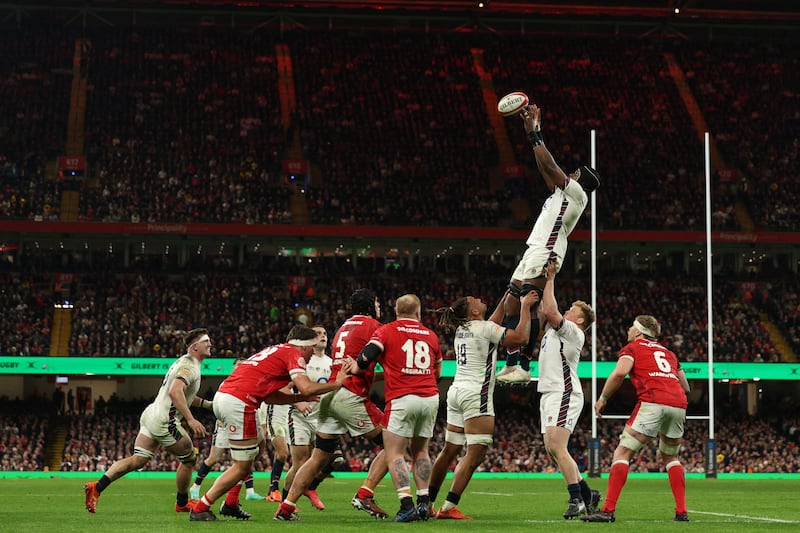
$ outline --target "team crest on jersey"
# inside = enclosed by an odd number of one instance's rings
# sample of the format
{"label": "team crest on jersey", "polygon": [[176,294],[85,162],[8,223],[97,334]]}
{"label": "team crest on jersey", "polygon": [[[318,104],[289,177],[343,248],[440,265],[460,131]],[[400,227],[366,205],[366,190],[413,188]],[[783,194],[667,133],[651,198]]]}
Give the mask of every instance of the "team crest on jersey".
{"label": "team crest on jersey", "polygon": [[228,430],[229,432],[234,433],[236,432],[237,428],[235,425],[231,424],[230,426],[229,424]]}
{"label": "team crest on jersey", "polygon": [[366,425],[365,421],[361,420],[360,419],[357,423],[357,427],[359,428],[363,428],[367,426]]}
{"label": "team crest on jersey", "polygon": [[301,357],[299,357],[297,361],[297,363],[299,367],[304,369],[306,368],[306,364],[305,360]]}

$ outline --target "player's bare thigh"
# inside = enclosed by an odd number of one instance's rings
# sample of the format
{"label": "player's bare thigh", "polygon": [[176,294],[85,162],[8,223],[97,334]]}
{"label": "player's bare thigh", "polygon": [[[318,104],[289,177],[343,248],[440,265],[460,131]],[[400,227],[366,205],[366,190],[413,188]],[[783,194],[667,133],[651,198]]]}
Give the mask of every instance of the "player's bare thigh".
{"label": "player's bare thigh", "polygon": [[493,435],[495,426],[495,417],[487,415],[488,416],[480,416],[469,418],[464,421],[464,432],[468,434],[479,435]]}
{"label": "player's bare thigh", "polygon": [[170,446],[165,446],[165,449],[174,455],[179,456],[186,455],[193,451],[194,446],[191,439],[187,435],[183,435],[183,437],[174,444]]}
{"label": "player's bare thigh", "polygon": [[160,445],[159,443],[150,437],[140,432],[137,436],[134,443],[134,447],[144,449],[150,452],[155,453]]}

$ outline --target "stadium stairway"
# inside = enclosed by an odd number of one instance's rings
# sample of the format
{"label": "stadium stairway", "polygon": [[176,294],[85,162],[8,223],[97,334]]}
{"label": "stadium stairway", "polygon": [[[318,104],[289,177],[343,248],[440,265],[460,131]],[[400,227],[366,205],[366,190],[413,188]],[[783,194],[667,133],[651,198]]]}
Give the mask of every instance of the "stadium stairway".
{"label": "stadium stairway", "polygon": [[67,308],[54,308],[53,325],[51,331],[51,338],[49,355],[54,356],[66,356],[69,352],[69,341],[71,334],[71,309]]}
{"label": "stadium stairway", "polygon": [[[481,49],[473,48],[471,50],[474,68],[479,78],[482,95],[488,117],[491,125],[494,131],[495,140],[498,148],[499,160],[500,165],[507,164],[516,164],[516,159],[512,144],[509,139],[504,118],[497,111],[497,104],[498,98],[490,72],[485,69],[483,57],[484,51]],[[494,189],[502,188],[504,184],[500,183],[492,183]],[[498,172],[498,179],[501,177]]]}
{"label": "stadium stairway", "polygon": [[276,54],[278,73],[278,89],[281,111],[281,121],[286,134],[289,130],[291,125],[292,115],[296,106],[296,93],[293,75],[293,65],[289,46],[285,43],[278,43],[275,48]]}
{"label": "stadium stairway", "polygon": [[45,452],[46,464],[50,471],[60,471],[64,452],[65,444],[69,423],[69,417],[61,415],[54,415],[50,420],[49,426],[50,428]]}
{"label": "stadium stairway", "polygon": [[83,155],[85,136],[86,101],[87,96],[88,74],[86,70],[87,58],[83,57],[91,46],[88,40],[80,38],[75,41],[73,60],[73,75],[71,88],[66,147],[66,155],[74,156]]}
{"label": "stadium stairway", "polygon": [[290,209],[292,216],[292,223],[295,224],[306,225],[310,224],[310,217],[305,195],[304,195],[299,192],[294,192],[290,199]]}
{"label": "stadium stairway", "polygon": [[78,219],[79,203],[80,195],[79,191],[71,190],[63,190],[61,196],[59,218],[62,221],[77,221]]}
{"label": "stadium stairway", "polygon": [[773,344],[779,352],[783,362],[797,362],[797,359],[792,349],[783,334],[777,326],[766,313],[760,313],[760,320],[770,335],[771,340]]}
{"label": "stadium stairway", "polygon": [[[494,132],[494,136],[498,151],[499,166],[492,171],[490,181],[492,190],[497,191],[505,188],[505,178],[502,172],[503,165],[517,165],[515,152],[508,135],[505,119],[497,111],[497,103],[499,99],[490,72],[486,70],[483,57],[484,50],[476,48],[471,49],[473,61],[473,66],[479,78],[485,108],[491,125]],[[530,206],[528,200],[521,198],[517,198],[511,201],[510,207],[511,219],[510,223],[515,226],[527,224],[530,217]]]}
{"label": "stadium stairway", "polygon": [[[304,156],[302,152],[299,128],[292,128],[292,118],[296,105],[296,91],[294,83],[293,66],[289,46],[285,43],[279,43],[275,46],[278,72],[278,90],[281,113],[281,121],[285,135],[292,136],[288,140],[287,159],[296,161],[303,160]],[[300,190],[294,191],[290,199],[290,210],[292,214],[292,223],[297,224],[310,224],[310,217],[305,196]]]}
{"label": "stadium stairway", "polygon": [[748,209],[742,201],[737,199],[734,208],[734,215],[742,230],[746,232],[751,232],[755,231],[755,224],[753,221]]}

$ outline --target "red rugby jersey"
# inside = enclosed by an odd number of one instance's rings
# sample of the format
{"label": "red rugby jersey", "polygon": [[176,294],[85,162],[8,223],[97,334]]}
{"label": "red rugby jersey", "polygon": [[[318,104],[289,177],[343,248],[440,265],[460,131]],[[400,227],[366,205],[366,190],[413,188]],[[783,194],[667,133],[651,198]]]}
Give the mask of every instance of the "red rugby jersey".
{"label": "red rugby jersey", "polygon": [[619,351],[618,358],[627,357],[632,359],[634,363],[629,375],[640,401],[661,404],[685,409],[687,405],[686,394],[681,385],[677,375],[681,367],[676,355],[659,343],[642,339],[636,339],[625,346]]}
{"label": "red rugby jersey", "polygon": [[297,373],[305,373],[305,361],[301,352],[291,344],[285,343],[267,347],[240,363],[228,377],[223,381],[218,390],[236,397],[256,408],[270,395],[286,386]]}
{"label": "red rugby jersey", "polygon": [[385,395],[386,401],[410,394],[425,397],[438,395],[436,367],[442,356],[438,335],[414,319],[402,318],[380,327],[373,335],[370,342],[375,342],[384,348],[379,360],[384,369]]}

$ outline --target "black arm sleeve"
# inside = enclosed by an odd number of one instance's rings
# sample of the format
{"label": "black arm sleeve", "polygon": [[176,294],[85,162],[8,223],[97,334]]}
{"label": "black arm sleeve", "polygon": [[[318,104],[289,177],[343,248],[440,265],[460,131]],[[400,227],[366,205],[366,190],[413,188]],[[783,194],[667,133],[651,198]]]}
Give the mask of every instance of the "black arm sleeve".
{"label": "black arm sleeve", "polygon": [[360,369],[365,370],[379,357],[383,350],[377,345],[373,343],[368,343],[361,351],[357,359],[357,364]]}

